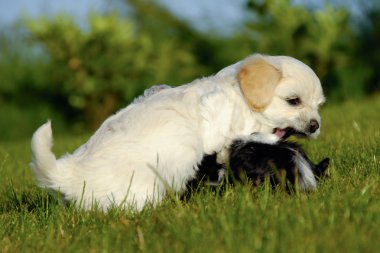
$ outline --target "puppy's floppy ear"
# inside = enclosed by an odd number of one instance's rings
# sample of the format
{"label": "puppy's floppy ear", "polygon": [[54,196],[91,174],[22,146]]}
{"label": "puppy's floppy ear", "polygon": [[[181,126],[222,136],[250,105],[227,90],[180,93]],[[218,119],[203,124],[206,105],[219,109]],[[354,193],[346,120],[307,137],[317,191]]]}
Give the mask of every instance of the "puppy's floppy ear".
{"label": "puppy's floppy ear", "polygon": [[329,165],[330,161],[330,159],[328,158],[324,158],[326,159],[323,159],[320,163],[316,165],[313,172],[314,172],[314,173],[317,177],[321,177],[326,174],[326,171]]}
{"label": "puppy's floppy ear", "polygon": [[253,111],[259,112],[264,110],[267,105],[271,102],[274,94],[274,91],[281,78],[281,72],[267,61],[260,55],[256,55],[246,59],[241,68],[237,76],[241,89],[249,105]]}

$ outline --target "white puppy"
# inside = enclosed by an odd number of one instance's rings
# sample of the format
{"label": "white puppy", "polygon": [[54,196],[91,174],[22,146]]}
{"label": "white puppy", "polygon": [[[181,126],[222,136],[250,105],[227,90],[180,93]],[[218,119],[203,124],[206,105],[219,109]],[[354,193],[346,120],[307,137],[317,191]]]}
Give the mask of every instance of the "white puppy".
{"label": "white puppy", "polygon": [[[169,188],[176,193],[183,192],[187,182],[195,177],[198,165],[205,154],[220,153],[219,159],[224,159],[224,152],[234,138],[240,136],[257,141],[273,143],[292,134],[316,137],[320,131],[319,105],[325,101],[320,81],[315,74],[308,66],[293,58],[285,56],[265,56],[256,54],[222,70],[216,75],[196,80],[191,83],[174,88],[164,89],[152,95],[139,99],[106,120],[90,139],[73,153],[57,160],[51,151],[52,141],[52,134],[50,122],[43,125],[34,134],[32,140],[33,159],[31,166],[41,186],[62,193],[66,200],[72,200],[85,208],[90,208],[95,203],[104,210],[113,205],[141,210],[146,203],[158,203],[165,195]],[[258,131],[261,135],[249,135]],[[316,184],[310,183],[311,189]]]}

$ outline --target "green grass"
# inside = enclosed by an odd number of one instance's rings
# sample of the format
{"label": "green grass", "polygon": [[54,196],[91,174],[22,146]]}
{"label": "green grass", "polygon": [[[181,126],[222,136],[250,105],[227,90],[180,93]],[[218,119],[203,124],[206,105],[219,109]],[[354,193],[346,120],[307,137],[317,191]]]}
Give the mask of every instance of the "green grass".
{"label": "green grass", "polygon": [[[330,177],[322,182],[319,189],[315,192],[289,195],[280,190],[272,190],[264,185],[254,190],[247,185],[227,189],[224,194],[215,194],[207,188],[193,195],[189,201],[183,202],[168,197],[161,205],[154,209],[148,208],[137,214],[116,210],[105,213],[94,211],[85,212],[71,208],[65,208],[45,191],[36,187],[28,165],[30,160],[29,139],[15,142],[4,142],[0,144],[0,247],[3,252],[144,252],[378,252],[380,243],[380,96],[366,100],[354,101],[339,105],[326,105],[322,112],[324,120],[322,134],[318,140],[302,142],[313,160],[331,157]],[[56,136],[55,151],[60,154],[74,149],[89,136],[71,137]]]}

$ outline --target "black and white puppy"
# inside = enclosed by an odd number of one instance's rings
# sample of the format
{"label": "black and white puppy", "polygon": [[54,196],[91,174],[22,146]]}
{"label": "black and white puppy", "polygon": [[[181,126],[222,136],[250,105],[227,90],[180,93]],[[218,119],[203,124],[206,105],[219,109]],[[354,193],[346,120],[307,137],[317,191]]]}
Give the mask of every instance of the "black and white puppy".
{"label": "black and white puppy", "polygon": [[263,143],[241,139],[235,139],[229,149],[229,166],[230,170],[228,171],[225,164],[218,163],[216,154],[208,155],[204,157],[199,167],[199,171],[195,180],[189,182],[188,187],[193,188],[201,182],[205,182],[211,185],[220,185],[226,176],[232,178],[231,182],[236,181],[241,181],[245,178],[252,181],[254,185],[258,185],[268,178],[273,186],[280,184],[283,179],[294,186],[298,182],[298,187],[302,190],[315,189],[317,186],[317,179],[324,175],[329,164],[329,158],[326,158],[317,164],[314,164],[308,157],[300,145],[293,142],[285,141],[281,141],[274,144]]}

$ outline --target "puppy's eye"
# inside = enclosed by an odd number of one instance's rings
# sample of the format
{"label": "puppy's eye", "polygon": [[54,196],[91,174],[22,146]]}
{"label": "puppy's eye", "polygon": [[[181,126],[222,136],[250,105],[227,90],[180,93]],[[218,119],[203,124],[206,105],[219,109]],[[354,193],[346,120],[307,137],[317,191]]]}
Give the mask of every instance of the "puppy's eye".
{"label": "puppy's eye", "polygon": [[298,97],[294,97],[296,98],[290,98],[286,99],[286,100],[288,104],[293,106],[297,106],[301,104],[301,99]]}

